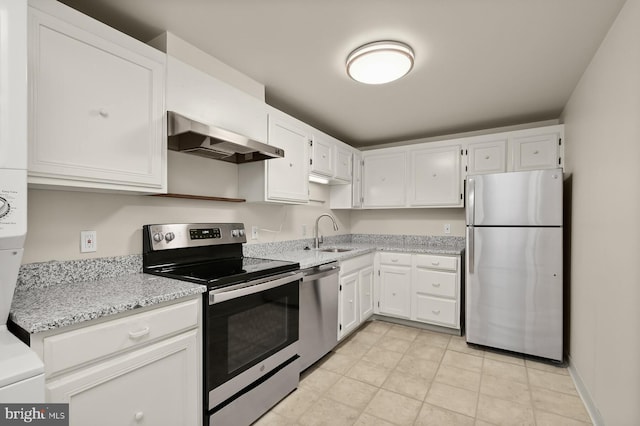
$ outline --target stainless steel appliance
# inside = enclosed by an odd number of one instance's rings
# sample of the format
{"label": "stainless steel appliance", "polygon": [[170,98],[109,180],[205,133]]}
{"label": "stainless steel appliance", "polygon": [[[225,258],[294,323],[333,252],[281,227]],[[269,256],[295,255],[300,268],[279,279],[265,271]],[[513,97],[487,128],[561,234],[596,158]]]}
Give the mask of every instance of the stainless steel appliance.
{"label": "stainless steel appliance", "polygon": [[339,267],[336,261],[303,270],[303,277],[300,287],[300,310],[299,343],[300,367],[301,371],[309,367],[329,352],[337,345],[338,335],[338,306],[339,284],[338,277]]}
{"label": "stainless steel appliance", "polygon": [[209,287],[203,300],[203,352],[205,425],[249,425],[281,399],[297,387],[299,379],[298,339],[299,335],[299,288],[302,274],[297,263],[242,257],[242,245],[246,240],[244,225],[240,223],[206,223],[202,224],[179,224],[147,225],[143,226],[143,272],[202,284]]}
{"label": "stainless steel appliance", "polygon": [[563,177],[561,169],[470,176],[467,181],[466,317],[466,342],[562,361],[563,357]]}

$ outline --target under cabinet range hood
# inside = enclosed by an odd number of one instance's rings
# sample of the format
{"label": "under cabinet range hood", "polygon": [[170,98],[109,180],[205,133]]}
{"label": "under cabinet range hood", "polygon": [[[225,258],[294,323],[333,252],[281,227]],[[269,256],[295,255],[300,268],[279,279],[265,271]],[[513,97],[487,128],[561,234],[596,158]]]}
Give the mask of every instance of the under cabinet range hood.
{"label": "under cabinet range hood", "polygon": [[234,132],[194,120],[172,111],[167,111],[168,127],[168,145],[169,149],[233,163],[243,163],[284,157],[284,150],[277,147],[253,140],[247,137]]}

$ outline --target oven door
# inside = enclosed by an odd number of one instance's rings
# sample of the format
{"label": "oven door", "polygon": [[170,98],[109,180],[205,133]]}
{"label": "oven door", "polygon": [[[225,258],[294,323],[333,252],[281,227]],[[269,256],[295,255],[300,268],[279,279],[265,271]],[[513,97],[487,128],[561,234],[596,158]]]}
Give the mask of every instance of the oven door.
{"label": "oven door", "polygon": [[206,317],[205,344],[205,364],[207,389],[209,393],[208,409],[212,409],[271,373],[278,370],[298,356],[299,298],[299,284],[302,274],[298,272],[284,274],[279,276],[210,291]]}

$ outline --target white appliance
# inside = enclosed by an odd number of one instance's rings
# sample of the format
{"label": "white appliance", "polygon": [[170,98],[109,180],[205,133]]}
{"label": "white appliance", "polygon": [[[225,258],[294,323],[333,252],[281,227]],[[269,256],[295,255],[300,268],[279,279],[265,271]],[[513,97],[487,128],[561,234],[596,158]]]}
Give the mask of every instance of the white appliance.
{"label": "white appliance", "polygon": [[466,314],[466,342],[562,361],[563,355],[563,177],[561,169],[470,176],[467,181]]}
{"label": "white appliance", "polygon": [[27,143],[27,2],[23,0],[0,0],[0,403],[33,403],[44,402],[44,370],[42,362],[32,350],[9,332],[6,326],[22,256],[27,224],[27,173],[26,169]]}

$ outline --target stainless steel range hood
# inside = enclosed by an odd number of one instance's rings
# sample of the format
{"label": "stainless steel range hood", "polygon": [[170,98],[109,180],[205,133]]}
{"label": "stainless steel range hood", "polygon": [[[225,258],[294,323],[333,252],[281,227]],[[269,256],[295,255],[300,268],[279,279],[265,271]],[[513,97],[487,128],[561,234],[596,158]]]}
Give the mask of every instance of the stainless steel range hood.
{"label": "stainless steel range hood", "polygon": [[284,150],[277,147],[253,140],[245,136],[214,126],[199,122],[172,111],[167,111],[168,125],[168,149],[188,153],[214,159],[235,163],[243,163],[284,157]]}

